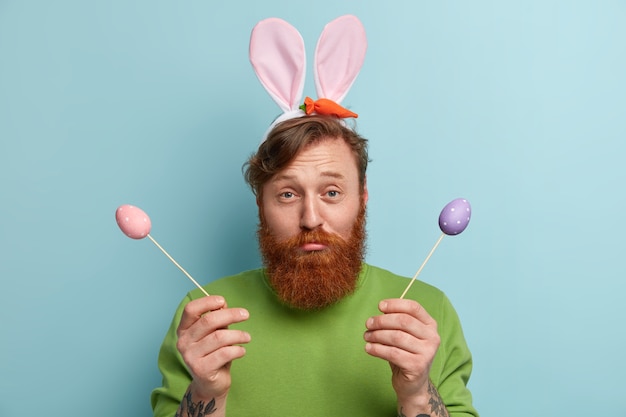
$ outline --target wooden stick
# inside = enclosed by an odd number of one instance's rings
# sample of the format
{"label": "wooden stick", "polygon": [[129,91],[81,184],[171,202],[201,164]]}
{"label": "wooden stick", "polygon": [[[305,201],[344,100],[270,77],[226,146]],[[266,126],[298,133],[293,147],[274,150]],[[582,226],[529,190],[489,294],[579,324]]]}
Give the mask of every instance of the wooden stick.
{"label": "wooden stick", "polygon": [[201,290],[206,296],[210,295],[205,291],[203,287],[198,284],[185,269],[180,266],[159,244],[158,243],[149,233],[147,236],[168,258],[171,261],[195,284],[197,288]]}
{"label": "wooden stick", "polygon": [[413,277],[404,291],[399,299],[403,299],[410,288],[432,255],[442,240],[445,235],[443,232],[422,264],[416,273]]}

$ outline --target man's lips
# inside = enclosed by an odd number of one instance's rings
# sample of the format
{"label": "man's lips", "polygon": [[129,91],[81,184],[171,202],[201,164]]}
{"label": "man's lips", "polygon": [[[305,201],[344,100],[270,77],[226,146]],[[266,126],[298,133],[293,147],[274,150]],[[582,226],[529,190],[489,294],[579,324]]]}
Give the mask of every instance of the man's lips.
{"label": "man's lips", "polygon": [[318,251],[327,249],[327,245],[317,242],[307,242],[300,246],[300,249],[304,251]]}

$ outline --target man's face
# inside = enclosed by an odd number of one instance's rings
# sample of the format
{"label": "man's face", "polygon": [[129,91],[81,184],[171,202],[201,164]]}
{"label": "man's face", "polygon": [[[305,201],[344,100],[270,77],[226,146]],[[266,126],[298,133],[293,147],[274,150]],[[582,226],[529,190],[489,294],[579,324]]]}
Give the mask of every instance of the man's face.
{"label": "man's face", "polygon": [[[355,156],[343,140],[328,139],[305,148],[285,169],[277,174],[263,186],[261,204],[266,226],[276,240],[283,241],[295,236],[303,231],[320,229],[326,233],[335,234],[346,240],[350,237],[354,223],[362,204],[366,203],[368,196],[366,188],[361,192]],[[299,249],[304,252],[325,250],[323,245],[309,243]]]}
{"label": "man's face", "polygon": [[260,206],[259,243],[271,284],[279,298],[290,306],[306,310],[322,308],[338,301],[355,290],[364,254],[365,230],[365,204],[367,200],[367,189],[361,192],[355,158],[343,140],[326,140],[303,150],[283,171],[277,174],[264,186]]}

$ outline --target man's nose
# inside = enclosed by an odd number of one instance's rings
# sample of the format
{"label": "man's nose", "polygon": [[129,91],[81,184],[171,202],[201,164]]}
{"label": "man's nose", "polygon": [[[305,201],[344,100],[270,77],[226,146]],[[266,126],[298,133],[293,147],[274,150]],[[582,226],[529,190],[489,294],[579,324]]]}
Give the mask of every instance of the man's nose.
{"label": "man's nose", "polygon": [[307,198],[306,196],[303,202],[301,217],[300,222],[300,228],[308,230],[313,230],[323,225],[323,221],[319,208],[319,202],[317,202],[315,198]]}

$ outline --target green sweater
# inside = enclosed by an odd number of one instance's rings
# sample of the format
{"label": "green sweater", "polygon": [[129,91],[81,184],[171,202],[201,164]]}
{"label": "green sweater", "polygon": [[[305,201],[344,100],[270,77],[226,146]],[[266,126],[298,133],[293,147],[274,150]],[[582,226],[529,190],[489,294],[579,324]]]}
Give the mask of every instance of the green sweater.
{"label": "green sweater", "polygon": [[[246,356],[233,362],[231,369],[232,383],[227,402],[227,416],[396,416],[396,397],[391,385],[391,374],[388,362],[365,354],[363,336],[367,318],[380,314],[377,308],[380,299],[399,297],[408,283],[407,279],[370,265],[364,264],[356,291],[338,303],[321,311],[305,312],[291,309],[281,304],[268,284],[263,270],[259,269],[220,279],[204,286],[209,293],[223,295],[230,307],[245,307],[250,313],[249,320],[230,327],[246,329],[253,339],[246,346]],[[458,316],[446,296],[440,290],[417,280],[406,297],[418,300],[437,322],[441,343],[429,374],[452,416],[477,416],[470,393],[466,386],[472,367],[471,355],[465,342]],[[204,295],[197,289],[188,294],[179,306],[161,347],[158,362],[163,378],[163,386],[154,390],[151,399],[155,417],[173,417],[192,378],[176,348],[176,330],[185,304]]]}

